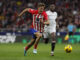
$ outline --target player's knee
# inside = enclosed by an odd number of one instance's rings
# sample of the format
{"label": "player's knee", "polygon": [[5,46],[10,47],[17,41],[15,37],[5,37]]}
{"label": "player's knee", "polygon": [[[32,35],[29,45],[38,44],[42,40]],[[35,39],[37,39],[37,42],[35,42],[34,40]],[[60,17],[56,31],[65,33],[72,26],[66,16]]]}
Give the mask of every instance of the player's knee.
{"label": "player's knee", "polygon": [[56,36],[52,36],[51,38],[53,42],[55,41],[56,43]]}
{"label": "player's knee", "polygon": [[52,40],[52,43],[56,43],[56,40]]}
{"label": "player's knee", "polygon": [[42,36],[43,35],[39,33],[37,36],[37,37],[41,38]]}
{"label": "player's knee", "polygon": [[51,37],[54,38],[55,38],[54,34],[51,34]]}
{"label": "player's knee", "polygon": [[39,37],[42,37],[42,34],[39,34]]}
{"label": "player's knee", "polygon": [[56,43],[56,37],[53,37],[52,39],[53,43],[55,41]]}
{"label": "player's knee", "polygon": [[51,34],[51,38],[53,42],[54,41],[56,40],[56,36],[53,34]]}
{"label": "player's knee", "polygon": [[42,37],[42,34],[38,32],[34,34],[37,36],[35,37]]}

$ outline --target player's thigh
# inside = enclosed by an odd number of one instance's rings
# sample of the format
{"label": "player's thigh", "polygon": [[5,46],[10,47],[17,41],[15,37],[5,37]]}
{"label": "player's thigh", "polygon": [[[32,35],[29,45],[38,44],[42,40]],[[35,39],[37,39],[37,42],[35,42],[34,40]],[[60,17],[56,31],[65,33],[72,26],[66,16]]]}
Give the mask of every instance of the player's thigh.
{"label": "player's thigh", "polygon": [[54,27],[49,30],[50,37],[52,40],[53,41],[57,40],[56,39],[56,28]]}
{"label": "player's thigh", "polygon": [[50,26],[49,32],[50,34],[54,32],[56,32],[56,25],[55,25],[51,27]]}
{"label": "player's thigh", "polygon": [[43,38],[48,38],[48,34],[49,36],[48,32],[44,32],[43,34]]}
{"label": "player's thigh", "polygon": [[48,38],[49,36],[49,27],[45,27],[47,28],[44,28],[43,37],[44,38]]}
{"label": "player's thigh", "polygon": [[38,32],[36,32],[34,33],[36,37],[42,37],[42,33]]}

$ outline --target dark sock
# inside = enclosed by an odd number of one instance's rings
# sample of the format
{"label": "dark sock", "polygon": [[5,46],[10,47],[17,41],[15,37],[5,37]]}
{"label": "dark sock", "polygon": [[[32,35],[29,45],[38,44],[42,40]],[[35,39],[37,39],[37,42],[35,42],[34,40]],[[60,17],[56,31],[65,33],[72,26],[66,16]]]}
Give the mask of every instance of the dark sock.
{"label": "dark sock", "polygon": [[55,46],[55,43],[52,43],[51,45],[51,49],[54,53]]}

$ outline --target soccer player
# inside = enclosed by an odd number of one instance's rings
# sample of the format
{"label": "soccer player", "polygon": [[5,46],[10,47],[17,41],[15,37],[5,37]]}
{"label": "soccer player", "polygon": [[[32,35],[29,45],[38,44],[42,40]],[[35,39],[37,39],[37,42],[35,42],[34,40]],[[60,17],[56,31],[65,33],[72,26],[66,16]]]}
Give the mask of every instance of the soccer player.
{"label": "soccer player", "polygon": [[46,24],[44,28],[44,32],[43,36],[44,34],[44,39],[45,43],[48,43],[48,40],[50,36],[52,42],[51,45],[51,56],[54,56],[54,51],[56,40],[56,33],[55,35],[56,31],[56,22],[57,16],[57,12],[55,12],[55,5],[53,4],[51,4],[48,11],[46,11],[46,12],[48,16],[48,20],[49,18],[50,24],[47,26]]}
{"label": "soccer player", "polygon": [[76,27],[72,21],[70,21],[68,26],[67,27],[68,32],[69,36],[69,40],[68,40],[69,42],[70,44],[73,39],[73,36],[76,30]]}
{"label": "soccer player", "polygon": [[37,53],[37,50],[36,49],[39,41],[42,36],[43,35],[39,32],[42,32],[45,24],[49,24],[48,16],[47,15],[45,11],[44,12],[45,4],[43,3],[39,3],[38,6],[38,10],[36,10],[29,8],[24,9],[19,15],[19,18],[21,16],[26,12],[30,12],[33,16],[33,21],[30,29],[29,30],[30,34],[31,32],[33,36],[33,38],[29,44],[25,47],[24,51],[24,55],[25,57],[26,53],[30,47],[34,44],[34,48],[33,53]]}

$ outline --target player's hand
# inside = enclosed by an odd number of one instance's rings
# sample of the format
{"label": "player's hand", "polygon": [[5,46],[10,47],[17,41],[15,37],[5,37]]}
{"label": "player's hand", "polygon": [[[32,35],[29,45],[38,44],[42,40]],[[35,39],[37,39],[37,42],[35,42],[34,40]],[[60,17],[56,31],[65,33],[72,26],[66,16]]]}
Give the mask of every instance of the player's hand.
{"label": "player's hand", "polygon": [[44,20],[40,19],[40,23],[43,23],[43,21]]}

